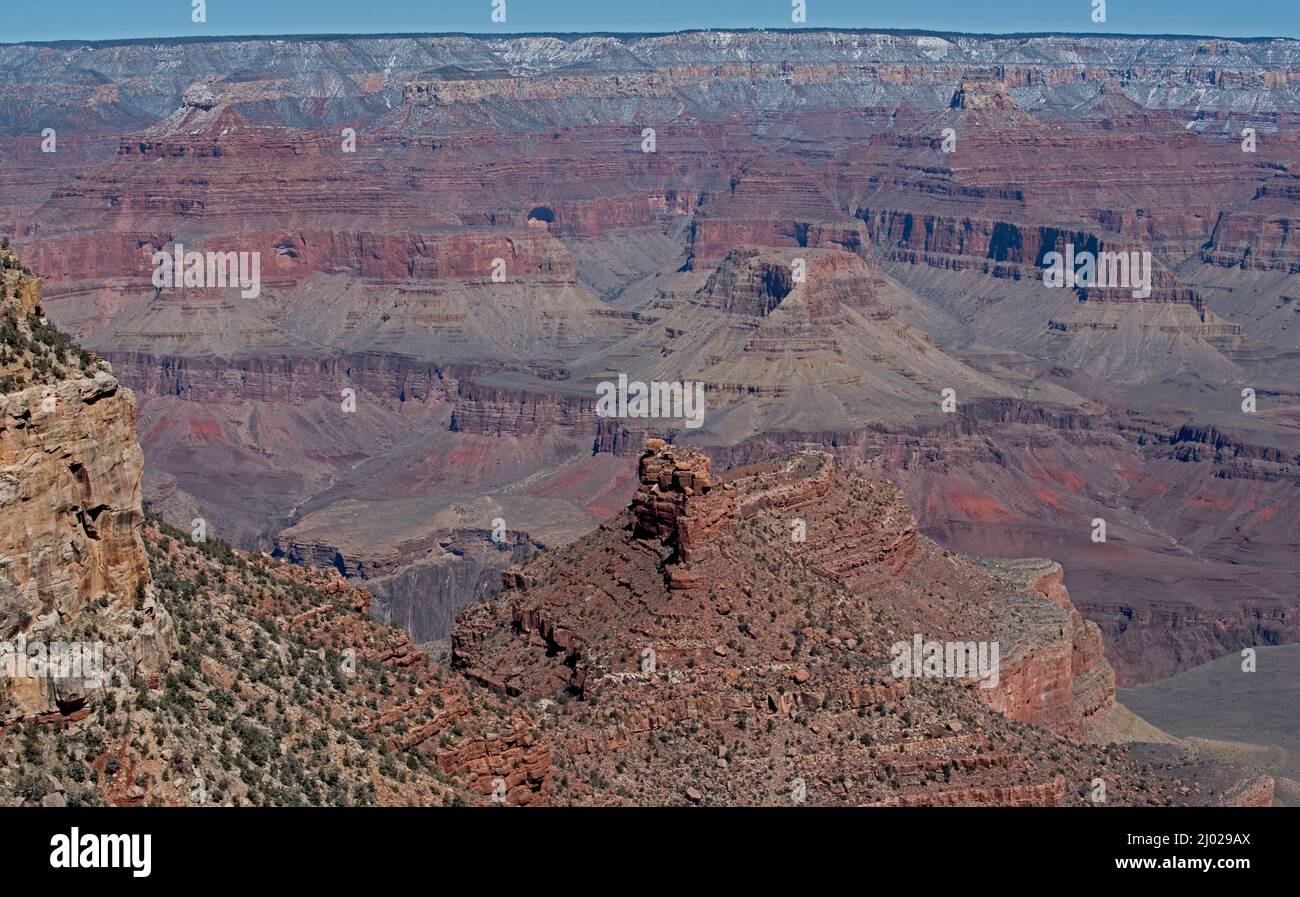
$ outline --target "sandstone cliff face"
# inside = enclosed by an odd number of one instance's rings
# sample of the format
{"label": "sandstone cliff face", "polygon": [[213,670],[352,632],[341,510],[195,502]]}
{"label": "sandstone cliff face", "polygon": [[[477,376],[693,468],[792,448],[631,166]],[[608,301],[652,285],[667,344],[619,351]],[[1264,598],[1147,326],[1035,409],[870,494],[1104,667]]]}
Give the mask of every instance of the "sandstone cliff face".
{"label": "sandstone cliff face", "polygon": [[53,611],[65,617],[80,612],[88,602],[106,595],[112,600],[131,601],[149,585],[148,568],[138,530],[142,520],[140,482],[142,455],[133,432],[134,404],[129,392],[120,388],[110,374],[100,371],[94,377],[50,387],[34,387],[0,397],[0,461],[3,465],[3,522],[0,539],[5,549],[5,605],[0,625],[9,636],[22,624]]}
{"label": "sandstone cliff face", "polygon": [[[1012,398],[969,402],[957,420],[863,428],[853,434],[777,433],[732,447],[711,449],[716,465],[728,467],[811,446],[831,451],[844,469],[902,485],[924,533],[950,548],[983,556],[1050,554],[1065,565],[1073,606],[1099,626],[1120,685],[1149,681],[1246,647],[1294,641],[1298,632],[1293,573],[1251,575],[1251,587],[1238,586],[1244,570],[1271,551],[1277,559],[1293,557],[1292,533],[1275,522],[1298,512],[1294,448],[1280,449],[1257,442],[1262,432],[1183,426],[1160,415],[1132,412],[1113,416],[1103,410],[1040,406]],[[1163,552],[1164,543],[1134,529],[1121,537],[1151,554],[1126,553],[1120,562],[1073,533],[1073,521],[1101,516],[1113,522],[1116,508],[1130,507],[1145,520],[1171,527],[1182,544],[1219,546],[1214,581]],[[1161,569],[1161,580],[1144,583],[1138,569]],[[1034,509],[1047,499],[1052,513],[1040,514]],[[1164,582],[1185,581],[1185,586],[1171,592]],[[1056,471],[1082,471],[1080,480]]]}
{"label": "sandstone cliff face", "polygon": [[1115,674],[1105,657],[1098,624],[1084,620],[1071,602],[1064,585],[1062,566],[1052,561],[1034,560],[988,563],[989,569],[1021,587],[1023,593],[1010,603],[1017,614],[1018,625],[1026,638],[1003,657],[999,685],[985,696],[993,707],[1009,717],[1082,737],[1091,718],[1115,705]]}
{"label": "sandstone cliff face", "polygon": [[[107,624],[106,663],[156,677],[168,660],[174,642],[167,614],[154,600],[140,528],[143,519],[140,481],[144,459],[134,429],[135,402],[130,390],[120,387],[106,364],[72,350],[41,324],[40,279],[22,275],[12,254],[0,250],[3,280],[0,309],[5,317],[5,374],[11,390],[0,395],[0,640],[26,639],[52,641],[91,616]],[[0,717],[74,711],[83,706],[94,683],[44,679],[15,679],[10,682],[14,706],[0,709]]]}

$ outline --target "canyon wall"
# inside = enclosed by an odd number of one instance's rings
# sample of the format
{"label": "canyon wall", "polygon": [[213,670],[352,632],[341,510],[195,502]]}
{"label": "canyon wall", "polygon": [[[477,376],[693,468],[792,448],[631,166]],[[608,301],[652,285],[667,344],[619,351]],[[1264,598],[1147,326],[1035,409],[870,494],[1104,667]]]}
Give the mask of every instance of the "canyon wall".
{"label": "canyon wall", "polygon": [[[0,249],[0,312],[3,316],[6,391],[0,397],[0,640],[60,641],[89,620],[100,621],[95,628],[108,638],[106,672],[123,671],[146,678],[159,676],[175,647],[169,616],[154,598],[142,537],[141,479],[144,457],[134,433],[135,400],[130,391],[119,385],[107,364],[77,350],[44,322],[39,278],[24,275],[15,255]],[[86,676],[5,678],[12,704],[2,711],[9,718],[79,712],[102,682],[90,672]]]}

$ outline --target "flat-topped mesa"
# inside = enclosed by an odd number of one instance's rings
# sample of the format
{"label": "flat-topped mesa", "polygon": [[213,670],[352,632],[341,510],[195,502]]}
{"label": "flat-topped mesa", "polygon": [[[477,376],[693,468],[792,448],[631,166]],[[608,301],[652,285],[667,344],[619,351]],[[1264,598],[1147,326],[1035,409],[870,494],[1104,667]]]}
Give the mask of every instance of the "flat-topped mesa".
{"label": "flat-topped mesa", "polygon": [[710,472],[711,459],[696,450],[667,444],[663,439],[652,438],[645,441],[645,453],[639,463],[640,486],[633,499],[629,512],[634,536],[641,539],[657,540],[673,551],[670,561],[688,563],[716,554],[717,548],[710,538],[735,512],[736,502],[733,485],[714,482]]}
{"label": "flat-topped mesa", "polygon": [[949,124],[969,138],[975,135],[1003,134],[1011,128],[1026,134],[1039,131],[1043,128],[1042,121],[1026,110],[1018,106],[1009,91],[1011,85],[1004,79],[991,72],[970,72],[959,81],[950,99],[947,112],[940,117],[940,123]]}
{"label": "flat-topped mesa", "polygon": [[1016,108],[1010,96],[1005,82],[992,78],[976,76],[962,79],[950,100],[950,108],[955,109],[982,110],[1008,110]]}

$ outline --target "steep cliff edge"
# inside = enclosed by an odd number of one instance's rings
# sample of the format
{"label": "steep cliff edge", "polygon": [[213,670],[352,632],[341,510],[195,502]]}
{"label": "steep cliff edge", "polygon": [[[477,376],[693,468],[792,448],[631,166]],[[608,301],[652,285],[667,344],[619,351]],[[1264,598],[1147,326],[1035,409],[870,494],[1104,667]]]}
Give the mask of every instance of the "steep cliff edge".
{"label": "steep cliff edge", "polygon": [[0,720],[81,711],[110,685],[109,678],[156,678],[165,668],[176,645],[170,618],[155,599],[142,538],[141,476],[144,459],[134,429],[135,397],[115,380],[108,364],[72,344],[43,318],[40,279],[27,273],[7,247],[0,249],[0,503],[0,642],[46,646],[74,641],[103,645],[103,663],[65,676],[30,668],[0,680]]}

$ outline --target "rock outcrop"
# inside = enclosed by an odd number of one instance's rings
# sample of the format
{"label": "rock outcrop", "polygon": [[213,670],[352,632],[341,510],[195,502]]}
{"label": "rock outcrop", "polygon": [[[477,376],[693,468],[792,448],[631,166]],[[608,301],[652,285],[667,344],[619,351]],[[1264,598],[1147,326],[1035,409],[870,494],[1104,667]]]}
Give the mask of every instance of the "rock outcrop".
{"label": "rock outcrop", "polygon": [[165,668],[176,645],[167,613],[156,601],[140,530],[143,455],[134,435],[135,402],[131,392],[118,384],[107,364],[76,347],[43,319],[40,279],[26,274],[11,251],[0,250],[0,322],[4,343],[0,351],[0,377],[7,386],[0,398],[0,641],[47,644],[65,640],[90,620],[105,643],[105,668],[74,677],[5,678],[13,705],[0,707],[0,719],[81,711],[93,692],[106,685],[99,678],[117,673],[155,679]]}
{"label": "rock outcrop", "polygon": [[652,439],[646,441],[646,453],[639,463],[640,489],[633,498],[630,510],[632,532],[635,537],[659,541],[671,554],[672,559],[688,564],[716,552],[718,531],[727,522],[735,507],[734,486],[713,482],[710,472],[710,460],[697,452],[686,450],[669,450],[664,440]]}
{"label": "rock outcrop", "polygon": [[[452,636],[452,665],[474,681],[537,708],[567,776],[549,784],[553,803],[799,803],[897,805],[1056,805],[1086,802],[1093,776],[1105,776],[1111,801],[1142,804],[1180,801],[1188,795],[1170,763],[1149,765],[1120,751],[1101,755],[1082,743],[1086,721],[1113,703],[1113,674],[1101,653],[1098,629],[1074,612],[1055,563],[980,561],[946,552],[921,535],[895,488],[844,476],[826,454],[808,453],[716,474],[700,452],[652,439],[639,462],[640,485],[626,514],[560,550],[539,555],[504,575],[504,592],[462,612]],[[915,638],[1000,643],[996,676],[914,674],[896,655]]]}

